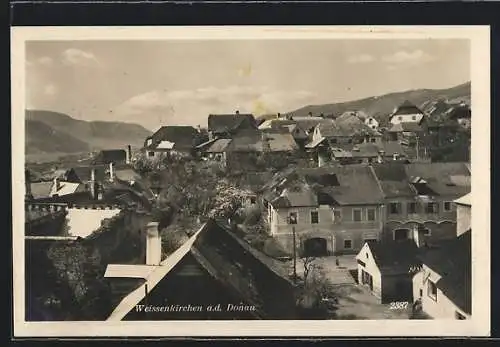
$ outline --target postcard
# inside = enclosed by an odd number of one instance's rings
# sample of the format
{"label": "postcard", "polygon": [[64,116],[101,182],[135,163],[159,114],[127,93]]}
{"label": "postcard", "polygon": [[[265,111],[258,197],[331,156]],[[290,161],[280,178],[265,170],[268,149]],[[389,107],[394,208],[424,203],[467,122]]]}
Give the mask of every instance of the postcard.
{"label": "postcard", "polygon": [[205,27],[11,27],[12,94],[13,286],[15,337],[163,337],[246,336],[271,337],[490,336],[490,236],[489,175],[490,79],[489,26],[215,26]]}

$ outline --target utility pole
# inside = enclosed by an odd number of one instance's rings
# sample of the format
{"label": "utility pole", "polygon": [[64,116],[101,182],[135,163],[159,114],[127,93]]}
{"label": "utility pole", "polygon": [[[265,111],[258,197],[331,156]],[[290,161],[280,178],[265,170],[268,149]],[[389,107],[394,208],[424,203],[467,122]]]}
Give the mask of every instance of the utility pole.
{"label": "utility pole", "polygon": [[420,137],[416,136],[416,158],[418,162],[419,160],[419,138]]}
{"label": "utility pole", "polygon": [[292,229],[293,247],[293,281],[295,285],[297,281],[297,268],[296,264],[297,260],[296,241],[296,231],[295,226],[297,223],[297,217],[295,214],[291,214],[288,218],[288,224],[292,225]]}
{"label": "utility pole", "polygon": [[296,284],[297,279],[297,275],[296,256],[296,236],[295,225],[292,225],[293,243],[293,271],[294,283]]}

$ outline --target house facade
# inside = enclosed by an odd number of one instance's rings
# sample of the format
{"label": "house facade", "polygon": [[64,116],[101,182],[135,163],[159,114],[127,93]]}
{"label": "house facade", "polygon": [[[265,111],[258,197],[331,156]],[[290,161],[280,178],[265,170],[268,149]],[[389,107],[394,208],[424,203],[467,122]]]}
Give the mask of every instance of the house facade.
{"label": "house facade", "polygon": [[422,269],[413,276],[413,297],[414,301],[419,302],[423,311],[434,319],[454,319],[463,320],[470,319],[472,311],[471,294],[472,279],[471,274],[472,259],[471,256],[471,228],[454,239],[444,242],[435,249],[429,251],[421,256],[422,264]]}
{"label": "house facade", "polygon": [[420,262],[417,257],[418,251],[417,245],[411,240],[407,240],[403,242],[384,242],[370,241],[365,244],[356,256],[356,260],[358,265],[358,284],[368,289],[373,295],[379,299],[381,303],[412,301],[413,275],[420,267]]}
{"label": "house facade", "polygon": [[[277,189],[275,197],[271,199],[267,205],[268,220],[271,235],[289,252],[293,252],[295,239],[295,250],[302,254],[327,255],[349,253],[355,254],[367,240],[378,240],[383,226],[382,213],[382,196],[370,167],[353,165],[352,166],[326,167],[314,169],[303,169],[297,173],[301,182],[297,183],[292,179]],[[363,185],[363,189],[358,188]]]}
{"label": "house facade", "polygon": [[393,125],[401,123],[412,123],[421,124],[421,123],[425,117],[423,111],[413,104],[407,100],[400,105],[400,106],[396,107],[389,117],[389,122]]}
{"label": "house facade", "polygon": [[146,138],[142,151],[147,159],[156,160],[167,157],[188,157],[192,156],[195,148],[198,144],[202,143],[205,139],[203,134],[193,127],[189,126],[163,126],[150,137]]}
{"label": "house facade", "polygon": [[422,243],[430,243],[444,239],[455,238],[457,218],[456,206],[452,201],[470,191],[470,171],[465,163],[413,163],[409,164],[391,163],[385,164],[374,164],[373,168],[384,194],[384,204],[383,213],[385,222],[383,236],[387,240],[394,240],[417,239]]}

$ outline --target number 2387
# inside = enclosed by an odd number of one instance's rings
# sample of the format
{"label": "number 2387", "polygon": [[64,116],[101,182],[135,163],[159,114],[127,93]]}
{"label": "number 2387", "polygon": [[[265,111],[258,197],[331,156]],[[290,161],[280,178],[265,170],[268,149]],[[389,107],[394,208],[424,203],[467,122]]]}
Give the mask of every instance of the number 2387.
{"label": "number 2387", "polygon": [[392,310],[400,310],[407,309],[409,303],[407,302],[392,302],[389,304],[389,308]]}

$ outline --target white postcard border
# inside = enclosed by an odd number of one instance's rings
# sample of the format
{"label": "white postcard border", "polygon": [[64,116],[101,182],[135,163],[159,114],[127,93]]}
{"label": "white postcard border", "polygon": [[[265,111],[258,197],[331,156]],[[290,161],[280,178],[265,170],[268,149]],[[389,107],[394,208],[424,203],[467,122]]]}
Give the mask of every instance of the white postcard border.
{"label": "white postcard border", "polygon": [[[11,27],[12,153],[13,254],[14,337],[82,337],[101,336],[114,337],[137,336],[285,336],[305,337],[328,336],[489,336],[490,332],[490,97],[490,26],[299,26],[295,27],[273,26],[251,26],[220,27]],[[469,39],[471,44],[471,101],[473,111],[471,157],[473,195],[472,232],[473,275],[472,294],[472,319],[463,321],[445,320],[400,320],[258,321],[191,321],[137,322],[24,322],[24,242],[23,238],[24,222],[24,172],[25,40],[153,40],[176,39],[182,40],[255,39],[397,39]]]}

